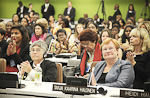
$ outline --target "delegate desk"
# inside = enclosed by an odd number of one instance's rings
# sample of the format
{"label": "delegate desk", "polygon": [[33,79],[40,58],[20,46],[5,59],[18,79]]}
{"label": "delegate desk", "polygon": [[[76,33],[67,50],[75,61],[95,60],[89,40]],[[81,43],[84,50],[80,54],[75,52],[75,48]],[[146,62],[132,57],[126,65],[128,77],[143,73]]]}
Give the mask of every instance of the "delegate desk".
{"label": "delegate desk", "polygon": [[[1,98],[9,98],[7,97],[16,98],[26,98],[24,97],[32,98],[39,97],[37,98],[44,97],[50,97],[67,98],[72,98],[70,97],[75,98],[111,98],[111,97],[115,98],[119,98],[120,94],[120,88],[116,88],[106,87],[103,88],[107,89],[107,94],[105,95],[98,94],[84,95],[77,95],[65,94],[60,91],[54,91],[52,90],[53,86],[53,84],[58,84],[65,85],[64,83],[62,84],[62,83],[46,82],[42,82],[41,86],[35,86],[34,83],[36,82],[30,81],[26,81],[22,80],[22,83],[26,85],[26,87],[24,88],[19,89],[15,88],[12,88],[0,89],[0,94]],[[143,90],[135,90],[138,91],[143,92]],[[134,90],[132,89],[124,89],[127,90]]]}

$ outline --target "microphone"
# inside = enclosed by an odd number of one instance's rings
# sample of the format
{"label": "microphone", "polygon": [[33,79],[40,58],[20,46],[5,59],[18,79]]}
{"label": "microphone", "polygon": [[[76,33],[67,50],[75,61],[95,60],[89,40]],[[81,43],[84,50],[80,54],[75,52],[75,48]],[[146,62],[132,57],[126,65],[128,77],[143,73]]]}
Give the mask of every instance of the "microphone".
{"label": "microphone", "polygon": [[99,94],[106,95],[107,94],[107,90],[106,90],[102,87],[101,86],[98,90]]}

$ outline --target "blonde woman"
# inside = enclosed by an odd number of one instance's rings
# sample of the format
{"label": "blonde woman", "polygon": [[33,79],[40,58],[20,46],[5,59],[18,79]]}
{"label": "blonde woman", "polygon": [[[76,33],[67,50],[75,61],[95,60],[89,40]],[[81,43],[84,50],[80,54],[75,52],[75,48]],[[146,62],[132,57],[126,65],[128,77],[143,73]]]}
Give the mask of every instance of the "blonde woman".
{"label": "blonde woman", "polygon": [[145,82],[147,81],[150,76],[150,50],[149,52],[150,48],[150,41],[147,30],[143,28],[136,28],[132,30],[129,36],[130,36],[130,41],[131,49],[130,47],[129,51],[125,51],[123,55],[123,59],[126,59],[131,62],[132,66],[134,67],[135,75],[135,79],[133,83],[133,88],[138,89],[143,89],[144,83]]}

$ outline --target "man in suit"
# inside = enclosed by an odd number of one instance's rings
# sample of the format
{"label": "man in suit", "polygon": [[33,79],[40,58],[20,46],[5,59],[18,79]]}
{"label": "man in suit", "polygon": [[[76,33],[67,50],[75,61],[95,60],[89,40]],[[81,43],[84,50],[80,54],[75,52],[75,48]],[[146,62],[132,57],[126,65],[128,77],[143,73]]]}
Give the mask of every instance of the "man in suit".
{"label": "man in suit", "polygon": [[20,1],[18,2],[19,6],[17,9],[17,10],[16,14],[18,14],[19,18],[20,22],[21,20],[26,12],[27,14],[28,12],[28,8],[24,6],[23,5],[22,1]]}
{"label": "man in suit", "polygon": [[72,19],[70,20],[73,25],[74,23],[75,13],[75,9],[76,8],[72,7],[72,2],[70,1],[68,2],[68,6],[69,7],[65,8],[63,16],[64,15],[66,16],[69,15],[69,17]]}
{"label": "man in suit", "polygon": [[41,8],[41,12],[43,16],[43,18],[44,18],[48,21],[49,20],[49,16],[52,16],[50,15],[54,16],[55,12],[53,5],[49,4],[49,0],[45,0],[45,4],[44,5],[43,4]]}
{"label": "man in suit", "polygon": [[116,16],[118,15],[122,15],[119,9],[119,4],[116,4],[114,7],[115,12],[113,16],[113,20],[116,21]]}

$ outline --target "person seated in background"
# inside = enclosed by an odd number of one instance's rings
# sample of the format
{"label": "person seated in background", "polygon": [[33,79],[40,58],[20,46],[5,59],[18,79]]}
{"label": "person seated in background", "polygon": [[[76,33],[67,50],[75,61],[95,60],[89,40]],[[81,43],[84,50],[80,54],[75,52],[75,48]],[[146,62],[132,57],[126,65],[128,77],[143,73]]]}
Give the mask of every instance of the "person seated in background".
{"label": "person seated in background", "polygon": [[113,25],[112,29],[111,33],[112,31],[111,36],[112,34],[111,38],[113,38],[117,40],[119,39],[119,34],[118,36],[119,32],[119,27],[118,26],[114,26]]}
{"label": "person seated in background", "polygon": [[13,25],[20,23],[18,14],[13,14],[12,19]]}
{"label": "person seated in background", "polygon": [[11,32],[10,32],[13,25],[13,22],[9,21],[6,23],[6,30],[5,39],[8,43],[9,40],[11,40]]}
{"label": "person seated in background", "polygon": [[109,21],[108,20],[104,20],[102,23],[102,24],[104,27],[104,29],[109,29],[110,25],[109,27]]}
{"label": "person seated in background", "polygon": [[135,12],[133,4],[129,4],[128,10],[126,16],[126,20],[131,17],[135,17],[133,18],[136,19],[136,10]]}
{"label": "person seated in background", "polygon": [[7,49],[8,43],[6,41],[5,39],[4,41],[5,37],[6,31],[1,28],[0,29],[0,58],[4,57],[3,56],[2,51],[3,50],[5,54]]}
{"label": "person seated in background", "polygon": [[38,40],[31,44],[30,49],[30,55],[32,60],[31,64],[29,61],[25,61],[20,64],[21,65],[21,69],[20,67],[21,71],[20,74],[23,75],[27,76],[26,79],[27,80],[34,80],[35,77],[36,67],[41,67],[42,71],[42,81],[47,82],[54,82],[56,81],[57,73],[57,68],[55,63],[48,60],[45,60],[44,55],[45,55],[47,50],[47,46],[45,42],[41,40]]}
{"label": "person seated in background", "polygon": [[139,18],[138,20],[138,24],[143,23],[144,19],[143,18]]}
{"label": "person seated in background", "polygon": [[72,32],[70,28],[69,22],[67,18],[62,18],[61,23],[60,21],[60,25],[61,27],[56,28],[53,30],[53,34],[55,38],[56,39],[57,39],[56,32],[60,29],[64,29],[65,30],[67,35],[67,37],[68,41],[70,37],[72,33]]}
{"label": "person seated in background", "polygon": [[[120,46],[119,45],[116,39],[108,38],[101,44],[101,48],[104,60],[105,61],[101,61],[96,64],[94,72],[90,74],[88,78],[89,84],[89,85],[96,86],[96,85],[103,86],[115,87],[124,88],[128,88],[132,87],[132,86],[134,79],[134,72],[133,67],[129,61],[125,61],[120,59],[118,59],[118,50]],[[90,80],[91,77],[91,82]]]}
{"label": "person seated in background", "polygon": [[29,37],[30,40],[33,32],[30,26],[29,25],[28,19],[26,18],[22,18],[21,23],[24,27],[25,25],[25,27],[27,30]]}
{"label": "person seated in background", "polygon": [[55,41],[55,40],[50,43],[50,53],[60,54],[61,53],[70,53],[77,54],[78,49],[76,45],[72,43],[71,43],[68,41],[66,31],[63,29],[59,29],[56,34],[56,35],[58,39],[57,40],[59,41]]}
{"label": "person seated in background", "polygon": [[129,36],[131,31],[134,27],[131,25],[129,25],[125,27],[123,34],[121,37],[121,38],[118,39],[118,42],[122,50],[123,48],[123,51],[126,51],[130,46],[130,36]]}
{"label": "person seated in background", "polygon": [[75,34],[72,34],[69,40],[69,43],[73,43],[76,47],[77,45],[78,51],[78,53],[76,54],[80,55],[82,50],[80,44],[80,42],[78,38],[80,33],[84,30],[84,26],[83,25],[79,23],[79,25],[78,23],[75,27]]}
{"label": "person seated in background", "polygon": [[48,26],[48,21],[44,18],[40,18],[42,19],[39,19],[35,22],[38,24],[39,23],[44,25],[47,30],[49,34],[48,35],[50,34],[54,40],[54,37],[51,31],[50,32],[50,28]]}
{"label": "person seated in background", "polygon": [[36,12],[35,12],[33,16],[33,22],[32,20],[33,26],[40,17],[38,12],[37,14]]}
{"label": "person seated in background", "polygon": [[35,11],[33,9],[33,4],[31,2],[28,6],[28,13],[32,12],[32,10],[34,14]]}
{"label": "person seated in background", "polygon": [[101,54],[102,54],[100,49],[100,45],[98,41],[98,37],[97,33],[89,29],[86,29],[84,30],[80,33],[79,38],[81,46],[82,48],[83,46],[84,50],[81,55],[81,62],[79,66],[79,69],[78,67],[76,73],[77,73],[81,76],[85,77],[85,78],[89,75],[92,63],[98,63],[96,62],[101,61]]}
{"label": "person seated in background", "polygon": [[[101,46],[102,42],[108,38],[111,38],[111,31],[108,29],[103,29],[100,35],[100,41],[99,42]],[[120,58],[121,60],[122,56],[122,51],[120,47],[118,50],[118,58]],[[102,61],[104,59],[102,56]]]}
{"label": "person seated in background", "polygon": [[142,21],[144,22],[138,24],[138,28],[145,28],[148,32],[150,37],[150,22],[146,21]]}
{"label": "person seated in background", "polygon": [[32,43],[35,41],[40,40],[41,40],[45,41],[48,46],[49,46],[49,42],[50,43],[52,39],[52,35],[48,33],[47,34],[47,29],[46,29],[44,24],[40,23],[36,23],[34,26],[34,34],[31,39]]}
{"label": "person seated in background", "polygon": [[12,40],[8,45],[6,52],[4,51],[2,51],[2,53],[6,54],[2,57],[6,59],[7,63],[6,72],[18,72],[17,65],[18,64],[22,63],[22,62],[27,60],[31,60],[30,56],[29,55],[29,38],[28,33],[26,29],[23,25],[20,24],[14,25],[13,26],[11,29],[11,40]]}
{"label": "person seated in background", "polygon": [[130,25],[134,26],[134,20],[130,18],[129,17],[126,21],[126,26]]}
{"label": "person seated in background", "polygon": [[122,59],[125,60],[126,58],[126,60],[131,62],[131,63],[134,68],[135,74],[135,78],[133,84],[133,88],[136,89],[143,89],[144,87],[144,82],[146,82],[150,76],[150,40],[147,30],[143,28],[136,28],[131,31],[129,37],[130,35],[130,42],[131,48],[124,52],[123,55]]}

